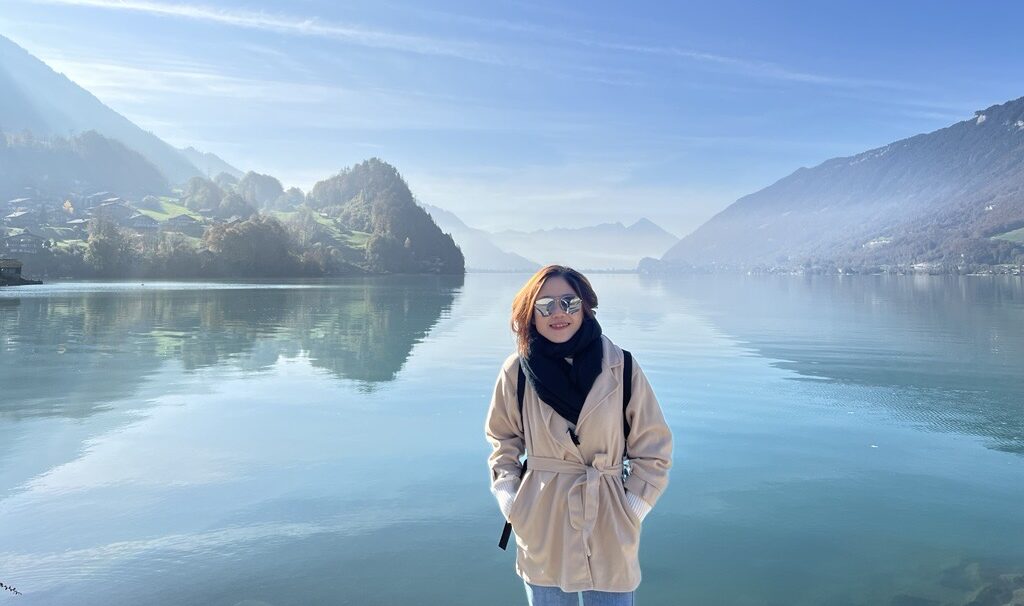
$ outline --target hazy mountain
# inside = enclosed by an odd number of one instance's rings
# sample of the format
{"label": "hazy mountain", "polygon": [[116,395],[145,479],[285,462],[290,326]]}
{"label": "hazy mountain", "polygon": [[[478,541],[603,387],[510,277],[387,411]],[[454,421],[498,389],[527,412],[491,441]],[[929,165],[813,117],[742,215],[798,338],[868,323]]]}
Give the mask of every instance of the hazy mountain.
{"label": "hazy mountain", "polygon": [[160,171],[137,152],[128,148],[118,141],[104,137],[94,131],[88,131],[71,139],[56,138],[45,140],[12,135],[0,135],[0,201],[22,195],[27,191],[37,191],[44,196],[57,198],[73,191],[86,192],[107,191],[126,196],[143,196],[147,194],[168,193],[168,185]]}
{"label": "hazy mountain", "polygon": [[190,146],[183,149],[177,150],[193,165],[209,178],[215,177],[222,173],[226,173],[237,179],[241,179],[244,173],[214,154],[209,152],[202,152]]}
{"label": "hazy mountain", "polygon": [[151,133],[143,130],[127,119],[105,105],[90,93],[51,68],[5,37],[0,36],[0,129],[15,133],[28,130],[38,137],[69,136],[93,129],[108,138],[115,139],[141,154],[161,171],[171,183],[177,184],[201,173],[183,154]]}
{"label": "hazy mountain", "polygon": [[465,270],[465,259],[451,236],[443,233],[423,208],[417,204],[407,184],[394,167],[374,157],[342,171],[337,175],[315,184],[307,197],[307,205],[335,219],[344,229],[371,234],[366,245],[367,268],[373,272],[462,274]]}
{"label": "hazy mountain", "polygon": [[466,260],[467,270],[498,271],[533,271],[539,268],[539,264],[519,255],[501,250],[491,240],[491,234],[485,231],[469,227],[453,213],[432,205],[421,204],[442,231],[451,234],[457,244],[461,249]]}
{"label": "hazy mountain", "polygon": [[760,191],[742,198],[685,237],[661,259],[671,265],[750,267],[760,265],[838,264],[858,267],[929,262],[955,264],[1012,262],[1024,252],[1024,245],[995,237],[1024,226],[1024,98],[976,112],[975,117],[928,134],[919,135],[850,157],[831,159],[813,168],[803,168]]}
{"label": "hazy mountain", "polygon": [[529,256],[543,264],[552,263],[567,264],[580,269],[634,269],[642,257],[658,257],[678,242],[678,238],[644,217],[628,227],[619,222],[602,224],[580,228],[558,228],[528,232],[506,230],[493,234],[491,240],[502,249]]}

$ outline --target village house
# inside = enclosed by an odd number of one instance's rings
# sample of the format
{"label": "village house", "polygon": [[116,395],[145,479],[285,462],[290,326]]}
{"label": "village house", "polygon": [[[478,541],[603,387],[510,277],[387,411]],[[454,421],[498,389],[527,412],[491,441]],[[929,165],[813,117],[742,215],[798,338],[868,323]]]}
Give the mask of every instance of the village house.
{"label": "village house", "polygon": [[119,223],[124,223],[127,219],[135,214],[136,210],[127,204],[121,201],[120,198],[112,198],[91,209],[90,214],[94,217],[102,218]]}
{"label": "village house", "polygon": [[110,192],[104,191],[88,195],[83,199],[84,207],[87,208],[92,208],[97,206],[105,200],[110,199],[112,195]]}
{"label": "village house", "polygon": [[183,233],[196,236],[202,235],[203,226],[200,221],[189,215],[185,214],[181,214],[171,218],[164,222],[163,226],[163,230]]}
{"label": "village house", "polygon": [[6,258],[0,258],[0,278],[11,278],[20,277],[22,272],[22,262],[16,259]]}
{"label": "village house", "polygon": [[21,210],[10,213],[4,217],[4,223],[8,226],[14,228],[26,228],[38,225],[38,213],[26,210]]}
{"label": "village house", "polygon": [[88,229],[89,219],[73,219],[65,223],[66,226],[74,230],[74,233],[80,237],[85,235]]}
{"label": "village house", "polygon": [[32,198],[23,197],[10,200],[7,203],[7,207],[13,210],[17,210],[26,208],[32,200]]}
{"label": "village house", "polygon": [[12,254],[36,254],[40,252],[46,239],[40,236],[27,232],[6,237],[3,241],[5,251]]}
{"label": "village house", "polygon": [[128,218],[125,224],[129,228],[141,233],[156,233],[159,229],[160,226],[157,220],[147,215],[140,213]]}

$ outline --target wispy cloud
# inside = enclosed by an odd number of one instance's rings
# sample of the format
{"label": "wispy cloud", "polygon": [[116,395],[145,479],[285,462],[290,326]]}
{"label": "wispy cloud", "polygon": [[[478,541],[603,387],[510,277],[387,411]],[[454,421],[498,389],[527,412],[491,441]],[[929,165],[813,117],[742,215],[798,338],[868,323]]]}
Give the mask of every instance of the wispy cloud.
{"label": "wispy cloud", "polygon": [[[599,69],[592,66],[557,65],[549,54],[542,62],[518,56],[514,48],[502,48],[477,42],[446,39],[388,31],[308,17],[233,9],[229,10],[194,4],[160,2],[152,0],[30,0],[34,3],[98,8],[217,23],[235,27],[289,34],[327,38],[367,47],[462,59],[480,63],[540,71],[567,78],[619,86],[636,86],[642,83],[633,72],[626,77],[604,66]],[[680,58],[723,71],[754,78],[847,88],[870,87],[906,91],[911,88],[906,83],[814,73],[785,66],[775,62],[731,56],[672,46],[646,45],[600,39],[594,34],[580,35],[536,24],[420,10],[417,14],[468,23],[478,28],[498,29],[574,45],[610,51]]]}
{"label": "wispy cloud", "polygon": [[328,38],[363,46],[429,55],[446,56],[487,63],[501,63],[499,57],[490,54],[479,46],[422,36],[391,32],[312,18],[302,18],[280,14],[240,10],[229,10],[191,4],[158,2],[147,0],[33,0],[40,4],[87,7],[141,13],[164,17],[180,18],[221,24],[236,27],[281,33]]}
{"label": "wispy cloud", "polygon": [[801,83],[855,88],[866,87],[906,90],[911,88],[907,83],[819,74],[794,69],[769,61],[735,57],[671,46],[657,46],[598,41],[575,38],[582,43],[610,50],[678,58],[685,59],[754,77]]}
{"label": "wispy cloud", "polygon": [[587,47],[636,54],[679,58],[731,72],[759,78],[842,87],[872,87],[888,89],[903,90],[910,88],[906,83],[814,73],[793,68],[769,61],[731,56],[672,46],[635,44],[605,39],[596,32],[584,32],[572,33],[553,27],[526,22],[491,18],[486,18],[419,9],[416,13],[439,20],[463,22],[477,28],[531,35],[540,38]]}
{"label": "wispy cloud", "polygon": [[78,84],[107,101],[145,102],[155,95],[166,95],[258,100],[263,103],[313,104],[335,99],[345,95],[353,95],[357,92],[334,85],[310,84],[288,81],[239,77],[198,66],[162,66],[154,65],[138,66],[97,60],[48,57],[46,62],[56,70],[62,72]]}

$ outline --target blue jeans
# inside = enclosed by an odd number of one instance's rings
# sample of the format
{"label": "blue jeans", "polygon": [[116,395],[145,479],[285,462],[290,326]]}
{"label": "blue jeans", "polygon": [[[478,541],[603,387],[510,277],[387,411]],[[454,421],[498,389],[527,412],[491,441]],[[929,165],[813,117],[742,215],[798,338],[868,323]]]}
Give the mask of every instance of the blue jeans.
{"label": "blue jeans", "polygon": [[[561,588],[535,585],[525,582],[529,606],[579,606],[579,592],[563,592]],[[634,606],[634,592],[627,592],[582,591],[583,606]]]}

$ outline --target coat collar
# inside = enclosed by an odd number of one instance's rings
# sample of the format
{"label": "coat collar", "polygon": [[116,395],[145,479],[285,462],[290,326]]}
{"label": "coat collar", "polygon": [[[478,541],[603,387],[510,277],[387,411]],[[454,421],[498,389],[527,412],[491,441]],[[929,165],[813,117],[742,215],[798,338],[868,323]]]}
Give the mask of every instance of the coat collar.
{"label": "coat collar", "polygon": [[621,373],[611,372],[611,369],[623,363],[623,357],[622,350],[611,342],[607,336],[602,335],[603,348],[602,357],[602,370],[593,385],[585,400],[578,419],[577,426],[578,428],[592,412],[603,404],[621,385]]}

